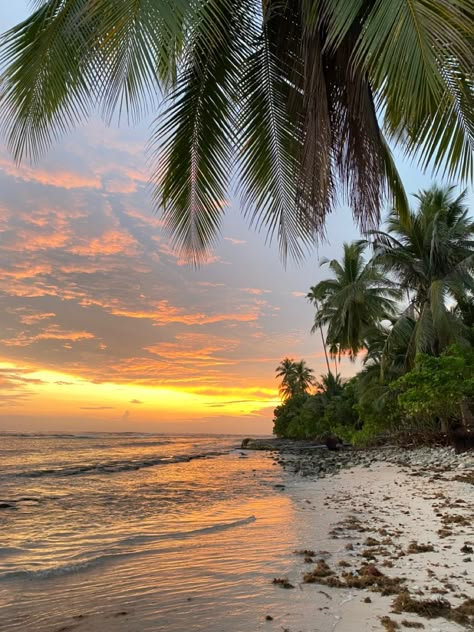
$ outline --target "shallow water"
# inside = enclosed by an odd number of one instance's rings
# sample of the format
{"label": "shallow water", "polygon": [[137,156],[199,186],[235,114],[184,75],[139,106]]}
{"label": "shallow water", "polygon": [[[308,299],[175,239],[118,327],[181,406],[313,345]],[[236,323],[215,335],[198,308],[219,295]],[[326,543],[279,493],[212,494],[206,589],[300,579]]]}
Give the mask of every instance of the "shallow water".
{"label": "shallow water", "polygon": [[66,621],[75,619],[83,630],[86,620],[93,621],[95,616],[136,618],[140,632],[165,629],[169,632],[207,630],[256,630],[266,608],[281,607],[281,594],[276,594],[270,580],[292,565],[291,553],[299,539],[296,503],[275,485],[282,484],[284,475],[267,454],[251,453],[244,458],[238,448],[239,437],[176,437],[97,434],[78,436],[0,436],[0,502],[11,505],[0,510],[0,629],[6,632],[55,632]]}

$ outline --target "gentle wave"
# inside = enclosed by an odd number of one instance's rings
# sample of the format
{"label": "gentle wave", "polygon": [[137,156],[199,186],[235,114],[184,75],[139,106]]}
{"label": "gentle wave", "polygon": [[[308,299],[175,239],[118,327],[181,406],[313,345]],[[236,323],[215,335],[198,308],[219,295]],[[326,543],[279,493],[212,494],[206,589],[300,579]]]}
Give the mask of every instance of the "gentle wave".
{"label": "gentle wave", "polygon": [[42,477],[56,477],[73,476],[115,473],[120,472],[136,470],[161,465],[167,465],[175,463],[185,463],[197,459],[210,458],[223,455],[228,453],[228,451],[211,451],[200,454],[190,455],[184,455],[168,458],[163,456],[139,461],[112,461],[104,463],[98,463],[58,468],[49,468],[25,471],[15,473],[14,476],[31,478]]}
{"label": "gentle wave", "polygon": [[188,531],[176,532],[161,534],[151,534],[132,536],[119,541],[119,545],[126,545],[137,544],[147,542],[156,542],[164,540],[173,539],[180,540],[201,535],[223,531],[228,529],[246,525],[256,521],[256,516],[248,516],[250,517],[240,519],[227,523],[223,523]]}
{"label": "gentle wave", "polygon": [[[160,552],[156,549],[151,548],[132,551],[117,551],[113,549],[108,552],[102,552],[86,560],[64,564],[44,569],[6,571],[0,575],[0,580],[19,579],[43,579],[55,577],[82,571],[113,560],[145,555]],[[133,536],[116,542],[113,548],[142,543],[149,543],[170,540],[181,540],[199,536],[211,534],[246,525],[256,521],[256,516],[251,516],[226,523],[222,523],[193,530],[163,534]]]}

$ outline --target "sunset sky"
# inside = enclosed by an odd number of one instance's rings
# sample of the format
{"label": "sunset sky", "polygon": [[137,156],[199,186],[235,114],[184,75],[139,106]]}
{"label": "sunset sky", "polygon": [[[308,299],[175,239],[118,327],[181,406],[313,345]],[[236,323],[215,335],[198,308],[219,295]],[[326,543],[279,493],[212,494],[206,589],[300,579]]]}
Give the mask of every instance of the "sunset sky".
{"label": "sunset sky", "polygon": [[[318,375],[326,370],[319,338],[309,334],[314,313],[304,297],[309,288],[328,273],[317,264],[321,256],[339,256],[342,242],[358,236],[348,209],[342,208],[328,221],[328,240],[301,265],[289,264],[285,270],[279,259],[277,245],[267,245],[264,234],[250,232],[240,214],[238,201],[230,197],[219,247],[199,271],[185,266],[171,249],[151,205],[145,152],[151,118],[133,129],[126,126],[108,128],[97,118],[62,141],[37,164],[16,167],[3,143],[0,147],[0,288],[2,320],[0,330],[0,430],[103,430],[262,433],[271,431],[271,417],[278,398],[274,370],[282,357],[305,358]],[[27,14],[28,1],[18,1],[0,11],[0,30],[4,30]],[[422,177],[415,168],[399,163],[409,193],[430,184],[431,177]],[[348,376],[356,369],[346,362],[344,372]]]}

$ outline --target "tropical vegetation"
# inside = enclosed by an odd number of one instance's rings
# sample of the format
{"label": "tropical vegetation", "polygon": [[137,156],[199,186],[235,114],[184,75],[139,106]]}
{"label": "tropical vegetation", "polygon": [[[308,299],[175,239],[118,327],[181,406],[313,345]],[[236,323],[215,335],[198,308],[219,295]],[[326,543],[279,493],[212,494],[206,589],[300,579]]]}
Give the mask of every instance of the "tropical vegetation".
{"label": "tropical vegetation", "polygon": [[316,385],[315,392],[288,398],[275,411],[274,430],[277,435],[299,438],[323,438],[334,433],[347,440],[364,443],[401,431],[417,432],[427,436],[461,425],[474,427],[474,220],[469,216],[465,192],[455,196],[454,187],[433,187],[416,195],[417,205],[402,222],[396,213],[390,213],[385,230],[370,231],[366,240],[344,245],[341,260],[328,261],[332,276],[313,286],[306,297],[317,307],[312,332],[319,331],[331,357],[346,355],[361,366],[355,376],[345,380],[327,364],[328,372]]}
{"label": "tropical vegetation", "polygon": [[[36,0],[31,15],[4,34],[0,41],[0,125],[16,160],[39,158],[52,143],[97,111],[108,121],[124,115],[133,122],[149,111],[156,113],[151,141],[153,197],[176,247],[185,256],[198,263],[217,239],[231,182],[235,182],[251,224],[278,238],[282,255],[300,256],[323,233],[326,215],[335,207],[336,194],[343,193],[363,230],[375,226],[388,195],[402,220],[408,215],[408,202],[388,144],[395,145],[424,168],[428,166],[466,182],[473,173],[474,116],[472,88],[474,6],[471,0],[288,0]],[[345,344],[351,341],[354,332],[347,330]]]}

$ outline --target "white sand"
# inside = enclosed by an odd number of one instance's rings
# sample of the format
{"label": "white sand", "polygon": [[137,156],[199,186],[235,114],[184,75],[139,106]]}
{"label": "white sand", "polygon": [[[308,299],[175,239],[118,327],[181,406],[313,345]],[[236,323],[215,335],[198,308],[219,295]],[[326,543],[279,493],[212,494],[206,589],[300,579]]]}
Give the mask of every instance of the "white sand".
{"label": "white sand", "polygon": [[[460,549],[467,541],[474,548],[474,485],[451,480],[457,474],[464,474],[466,470],[442,474],[442,479],[434,480],[431,475],[414,476],[415,470],[388,464],[375,464],[369,469],[357,468],[343,472],[334,478],[296,484],[293,493],[301,504],[306,504],[308,511],[313,511],[318,520],[311,521],[306,548],[330,553],[324,556],[328,564],[337,572],[347,570],[336,565],[341,559],[350,562],[353,568],[358,568],[365,560],[360,554],[369,548],[362,544],[369,535],[380,541],[385,538],[376,531],[384,527],[389,533],[398,532],[391,545],[385,547],[392,555],[405,550],[413,539],[420,544],[432,544],[435,551],[406,555],[392,560],[393,568],[387,568],[382,565],[386,557],[378,554],[374,565],[389,576],[406,578],[406,586],[414,598],[422,599],[446,598],[455,608],[468,596],[474,598],[474,555],[462,553]],[[317,584],[301,584],[301,573],[315,567],[302,561],[289,578],[304,597],[298,599],[298,612],[293,611],[283,625],[292,632],[328,631],[349,632],[384,629],[379,618],[387,615],[401,626],[401,620],[416,621],[424,624],[426,630],[448,632],[466,629],[459,625],[442,618],[428,620],[413,614],[394,614],[390,611],[394,596],[383,597],[379,594],[366,590],[331,588]],[[344,530],[336,540],[328,534],[340,522],[349,516],[355,516],[370,530],[363,533]],[[464,516],[468,521],[467,525],[452,524],[452,535],[442,538],[437,532],[443,525],[441,514]],[[346,550],[347,543],[353,543],[354,551]],[[363,602],[368,595],[372,603]],[[433,590],[447,591],[442,594]]]}

